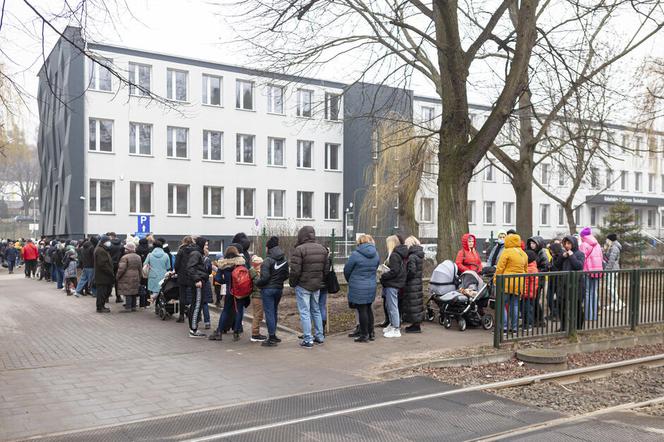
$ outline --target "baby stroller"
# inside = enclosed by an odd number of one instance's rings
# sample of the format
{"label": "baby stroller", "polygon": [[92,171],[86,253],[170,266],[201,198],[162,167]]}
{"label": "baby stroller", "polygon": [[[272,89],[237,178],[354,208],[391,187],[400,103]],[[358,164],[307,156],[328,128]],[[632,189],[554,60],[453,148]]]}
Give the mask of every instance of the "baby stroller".
{"label": "baby stroller", "polygon": [[157,315],[163,320],[170,318],[173,314],[178,313],[177,307],[179,307],[179,287],[177,283],[177,275],[173,273],[167,273],[160,284],[160,290],[155,305],[155,314]]}
{"label": "baby stroller", "polygon": [[435,301],[437,298],[454,291],[459,287],[460,282],[458,276],[458,268],[456,264],[450,260],[445,260],[434,269],[429,284],[429,291],[430,295],[426,303],[426,320],[430,322],[435,319],[435,312],[432,306],[432,302],[436,303]]}

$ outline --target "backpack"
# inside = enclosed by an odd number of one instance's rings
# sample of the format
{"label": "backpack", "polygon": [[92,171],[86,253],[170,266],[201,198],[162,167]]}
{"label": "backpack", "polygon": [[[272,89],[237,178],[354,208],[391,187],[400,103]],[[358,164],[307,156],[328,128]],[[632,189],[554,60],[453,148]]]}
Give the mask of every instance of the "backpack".
{"label": "backpack", "polygon": [[241,299],[246,297],[251,294],[253,287],[252,280],[248,269],[244,266],[240,265],[233,268],[231,275],[231,294],[236,298]]}

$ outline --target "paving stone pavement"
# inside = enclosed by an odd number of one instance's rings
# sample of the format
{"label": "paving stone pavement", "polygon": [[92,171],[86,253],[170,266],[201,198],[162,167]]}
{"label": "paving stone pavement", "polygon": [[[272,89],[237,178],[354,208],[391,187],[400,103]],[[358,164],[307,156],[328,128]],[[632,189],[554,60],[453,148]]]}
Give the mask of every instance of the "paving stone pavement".
{"label": "paving stone pavement", "polygon": [[22,274],[9,275],[3,270],[0,277],[0,440],[8,440],[41,434],[120,423],[195,410],[362,383],[369,367],[411,351],[490,343],[491,334],[476,329],[463,333],[447,331],[433,326],[420,335],[405,336],[399,340],[379,339],[370,345],[354,344],[342,336],[331,337],[325,345],[309,350],[299,348],[296,337],[283,335],[284,341],[279,347],[267,349],[249,341],[248,335],[236,344],[229,339],[220,343],[188,338],[185,326],[174,321],[162,321],[149,310],[119,315],[119,305],[111,304],[112,314],[102,315],[95,313],[94,297],[68,297],[53,284],[25,279]]}

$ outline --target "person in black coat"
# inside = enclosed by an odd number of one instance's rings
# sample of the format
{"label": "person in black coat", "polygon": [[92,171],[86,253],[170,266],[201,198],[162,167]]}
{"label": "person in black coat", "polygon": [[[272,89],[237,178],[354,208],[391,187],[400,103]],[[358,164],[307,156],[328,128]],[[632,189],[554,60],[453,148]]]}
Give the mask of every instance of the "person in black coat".
{"label": "person in black coat", "polygon": [[[548,278],[547,300],[548,310],[548,315],[545,319],[548,321],[557,321],[559,318],[559,312],[558,308],[559,302],[559,295],[557,295],[560,276],[552,276]],[[562,270],[558,267],[560,261],[559,258],[563,252],[563,248],[559,240],[554,240],[549,245],[549,251],[551,254],[552,258],[549,270],[552,272],[557,272]]]}
{"label": "person in black coat", "polygon": [[[141,259],[142,266],[144,264],[147,257],[151,250],[149,242],[146,238],[141,238],[136,249],[136,254],[138,254]],[[141,278],[139,290],[139,307],[147,307],[148,304],[147,299],[147,279],[141,273]]]}
{"label": "person in black coat", "polygon": [[[575,272],[576,271],[582,271],[584,266],[585,256],[583,252],[578,249],[578,242],[575,236],[569,235],[562,240],[563,253],[557,258],[556,267],[563,271]],[[567,294],[571,295],[567,280],[564,278],[559,282],[560,289],[557,294],[559,295],[559,307],[561,318],[561,326],[559,331],[564,331],[566,326],[565,322],[567,301],[565,298]],[[577,322],[577,329],[582,329],[584,318],[583,309],[583,296],[579,295],[584,292],[583,278],[581,274],[576,281],[577,288],[576,292]]]}
{"label": "person in black coat", "polygon": [[205,257],[207,253],[208,241],[205,237],[197,237],[187,257],[186,266],[184,270],[187,280],[192,284],[191,289],[192,297],[190,306],[188,311],[189,325],[189,337],[196,338],[203,338],[207,335],[198,331],[198,326],[199,318],[203,301],[203,287],[206,281],[209,283],[209,273],[205,263]]}
{"label": "person in black coat", "polygon": [[414,236],[410,236],[405,240],[405,244],[408,248],[407,276],[404,290],[403,309],[402,313],[404,321],[412,324],[404,329],[406,333],[421,333],[421,323],[424,319],[423,284],[423,272],[424,252],[418,239]]}
{"label": "person in black coat", "polygon": [[97,290],[93,287],[94,275],[94,250],[98,243],[98,237],[93,235],[82,244],[81,249],[81,263],[82,269],[81,277],[76,288],[76,296],[86,295],[91,291],[94,295]]}
{"label": "person in black coat", "polygon": [[[125,251],[124,247],[121,240],[117,237],[116,232],[108,232],[107,235],[110,238],[111,244],[109,251],[113,263],[114,273],[117,274],[120,259],[123,255]],[[122,297],[118,295],[117,284],[117,279],[116,277],[115,287],[116,303],[122,303],[123,301]]]}
{"label": "person in black coat", "polygon": [[180,323],[184,322],[184,315],[188,297],[187,294],[193,284],[187,277],[186,268],[189,253],[191,252],[194,243],[191,236],[184,236],[176,255],[174,266],[174,270],[177,275],[177,281],[179,289],[179,317],[176,322]]}
{"label": "person in black coat", "polygon": [[267,241],[266,246],[268,251],[266,259],[263,261],[259,278],[256,282],[256,286],[261,289],[261,296],[266,324],[268,329],[268,339],[260,345],[268,347],[276,346],[282,340],[277,337],[276,332],[278,320],[278,307],[282,296],[284,283],[289,277],[289,266],[283,251],[279,246],[279,238],[273,236]]}

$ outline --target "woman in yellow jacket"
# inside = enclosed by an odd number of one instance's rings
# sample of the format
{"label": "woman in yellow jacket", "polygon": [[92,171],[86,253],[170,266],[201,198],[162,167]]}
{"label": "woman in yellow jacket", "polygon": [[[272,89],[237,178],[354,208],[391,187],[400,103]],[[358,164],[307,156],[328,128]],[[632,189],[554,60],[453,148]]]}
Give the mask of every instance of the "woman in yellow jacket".
{"label": "woman in yellow jacket", "polygon": [[[528,274],[528,258],[525,252],[521,248],[521,239],[519,235],[515,234],[509,234],[505,239],[504,250],[497,263],[495,275]],[[518,313],[519,297],[523,294],[525,286],[525,278],[521,277],[505,278],[504,287],[504,296],[505,304],[503,310],[503,329],[506,333],[508,329],[507,311],[509,308],[511,330],[516,334],[518,327]]]}

